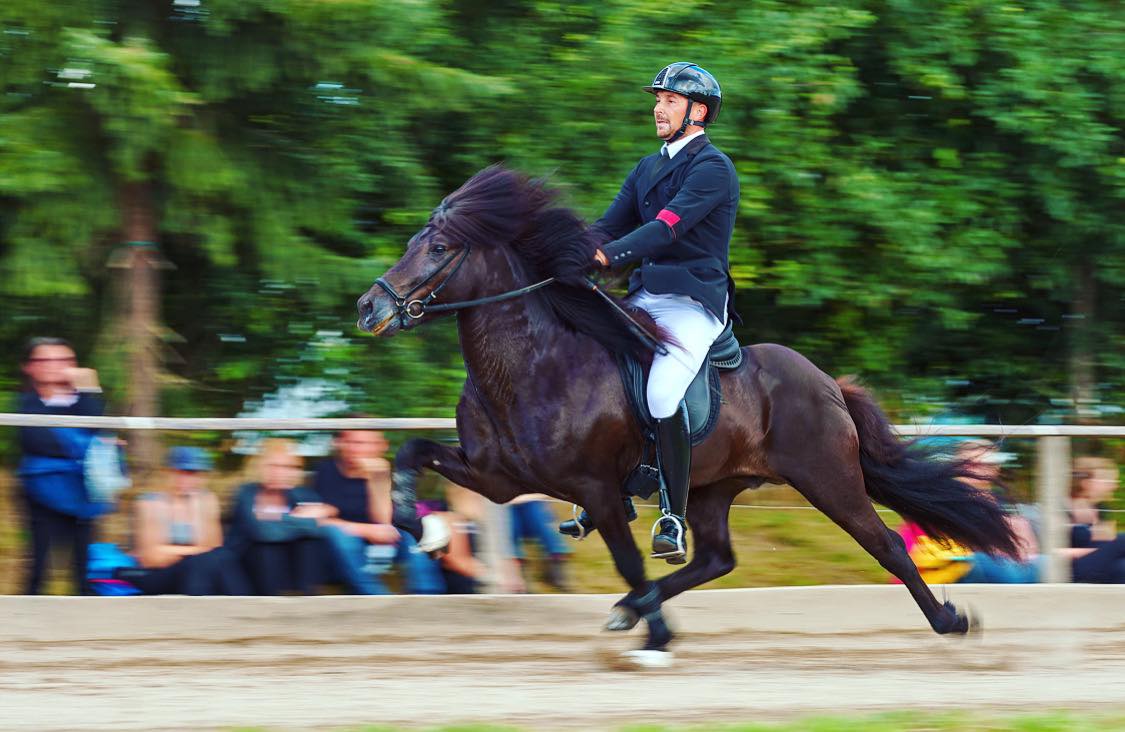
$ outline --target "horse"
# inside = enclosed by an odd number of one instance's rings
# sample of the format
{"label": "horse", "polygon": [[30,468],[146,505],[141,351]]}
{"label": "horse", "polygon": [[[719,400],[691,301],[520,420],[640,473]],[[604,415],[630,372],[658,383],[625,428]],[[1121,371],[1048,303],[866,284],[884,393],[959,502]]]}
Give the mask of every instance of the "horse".
{"label": "horse", "polygon": [[502,504],[524,493],[542,493],[585,507],[630,591],[612,607],[605,629],[625,632],[645,620],[648,633],[642,649],[631,652],[640,663],[671,656],[668,647],[674,636],[662,612],[663,602],[731,571],[736,564],[728,524],[730,506],[740,492],[767,483],[790,485],[838,525],[906,587],[936,634],[966,634],[972,625],[969,615],[951,602],[939,602],[919,574],[899,535],[884,524],[871,503],[877,502],[920,524],[928,533],[983,552],[1015,554],[1016,540],[996,499],[961,480],[973,476],[970,464],[942,458],[935,446],[900,440],[871,394],[852,380],[832,378],[794,350],[771,343],[743,347],[742,365],[720,376],[724,403],[712,435],[693,449],[688,520],[695,552],[689,563],[664,577],[650,581],[627,521],[621,485],[643,454],[643,432],[628,403],[615,358],[625,353],[651,361],[649,334],[665,338],[639,309],[622,318],[629,301],[609,298],[584,279],[600,235],[564,204],[549,183],[495,164],[479,172],[443,200],[408,244],[404,255],[358,299],[359,328],[386,338],[454,313],[467,375],[456,412],[458,447],[425,439],[410,439],[395,454],[392,477],[395,524],[421,534],[414,512],[414,485],[425,468]]}

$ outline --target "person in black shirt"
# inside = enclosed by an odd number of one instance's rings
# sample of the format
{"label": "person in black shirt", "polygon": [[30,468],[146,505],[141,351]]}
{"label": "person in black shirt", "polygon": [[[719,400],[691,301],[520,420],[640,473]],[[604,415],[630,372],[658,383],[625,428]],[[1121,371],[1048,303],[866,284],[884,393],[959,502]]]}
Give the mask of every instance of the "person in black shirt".
{"label": "person in black shirt", "polygon": [[388,446],[380,432],[365,430],[346,430],[338,433],[334,440],[335,456],[320,463],[314,473],[312,489],[324,502],[338,511],[336,518],[325,523],[323,536],[334,555],[340,576],[336,578],[358,594],[386,594],[388,590],[371,567],[368,558],[368,547],[394,547],[385,553],[404,571],[406,592],[417,594],[439,594],[445,592],[445,583],[437,562],[419,550],[413,536],[391,526],[390,465],[383,456]]}
{"label": "person in black shirt", "polygon": [[[41,592],[52,548],[70,546],[74,587],[79,594],[88,594],[86,579],[87,548],[92,538],[93,519],[108,510],[109,506],[91,501],[86,491],[83,460],[94,431],[74,428],[25,427],[18,430],[22,455],[19,469],[31,543],[31,566],[24,593],[33,595]],[[97,416],[105,410],[97,375],[94,369],[79,368],[74,350],[65,340],[54,338],[37,338],[28,343],[21,366],[25,379],[25,390],[19,395],[17,411],[24,414]]]}

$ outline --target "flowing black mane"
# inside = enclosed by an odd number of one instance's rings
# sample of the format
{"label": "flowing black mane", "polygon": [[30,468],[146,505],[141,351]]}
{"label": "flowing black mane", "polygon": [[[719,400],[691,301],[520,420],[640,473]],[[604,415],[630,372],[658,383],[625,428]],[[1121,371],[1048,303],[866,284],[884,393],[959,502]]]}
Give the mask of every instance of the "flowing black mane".
{"label": "flowing black mane", "polygon": [[[493,165],[479,172],[444,200],[434,212],[431,224],[451,237],[478,245],[506,246],[517,255],[533,280],[537,281],[550,277],[563,278],[580,276],[589,270],[595,248],[601,243],[598,234],[571,210],[557,203],[558,195],[543,179],[533,179],[499,165]],[[610,306],[594,293],[557,283],[534,292],[565,327],[593,338],[614,354],[627,352],[639,356],[648,353],[646,345]]]}

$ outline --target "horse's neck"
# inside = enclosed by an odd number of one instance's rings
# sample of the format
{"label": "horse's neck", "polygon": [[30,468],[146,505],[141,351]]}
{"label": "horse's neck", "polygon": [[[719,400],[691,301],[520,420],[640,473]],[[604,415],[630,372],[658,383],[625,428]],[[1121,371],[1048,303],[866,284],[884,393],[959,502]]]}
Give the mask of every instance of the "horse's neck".
{"label": "horse's neck", "polygon": [[479,394],[490,402],[508,405],[522,391],[521,386],[534,378],[547,359],[551,360],[552,348],[564,331],[561,326],[540,311],[540,307],[527,298],[472,308],[458,314],[458,328],[462,351],[468,374]]}

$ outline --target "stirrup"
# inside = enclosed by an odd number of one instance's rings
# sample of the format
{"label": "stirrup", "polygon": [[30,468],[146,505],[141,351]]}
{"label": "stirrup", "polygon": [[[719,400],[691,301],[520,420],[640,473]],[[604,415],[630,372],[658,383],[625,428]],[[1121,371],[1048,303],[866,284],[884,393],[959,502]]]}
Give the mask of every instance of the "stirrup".
{"label": "stirrup", "polygon": [[577,536],[566,534],[576,541],[581,541],[588,536],[591,532],[584,524],[581,519],[581,514],[582,508],[577,504],[572,504],[572,517],[575,524],[579,528],[579,533]]}
{"label": "stirrup", "polygon": [[665,559],[671,563],[678,564],[686,561],[687,552],[686,541],[687,528],[682,518],[662,508],[662,514],[654,523],[650,535],[651,541],[656,539],[658,527],[666,520],[670,520],[676,528],[676,549],[669,552],[651,552],[650,558]]}

